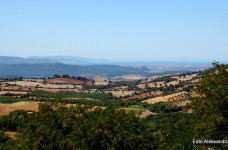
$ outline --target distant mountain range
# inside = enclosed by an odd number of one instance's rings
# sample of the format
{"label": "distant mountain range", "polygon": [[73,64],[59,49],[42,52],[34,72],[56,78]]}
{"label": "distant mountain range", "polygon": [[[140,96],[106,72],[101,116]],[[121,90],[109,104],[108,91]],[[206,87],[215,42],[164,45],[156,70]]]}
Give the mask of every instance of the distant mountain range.
{"label": "distant mountain range", "polygon": [[87,58],[67,56],[61,56],[39,57],[30,57],[24,58],[18,57],[0,56],[0,77],[45,77],[52,76],[55,74],[60,74],[60,75],[64,74],[75,75],[75,76],[85,74],[86,74],[111,77],[131,74],[147,76],[147,77],[154,76],[170,74],[183,73],[185,72],[197,70],[197,68],[191,69],[191,67],[187,69],[183,67],[182,68],[166,69],[161,70],[157,69],[156,70],[143,65],[139,66],[136,65],[130,66],[110,65],[110,62],[108,60],[100,59]]}
{"label": "distant mountain range", "polygon": [[[0,77],[45,77],[52,76],[55,74],[64,74],[75,75],[88,74],[97,75],[114,76],[130,74],[136,74],[145,73],[151,70],[146,67],[132,67],[128,66],[108,65],[102,65],[98,63],[103,63],[106,61],[102,59],[95,59],[76,57],[67,56],[45,57],[32,57],[24,58],[18,57],[0,56]],[[79,64],[84,64],[82,65]],[[94,64],[92,65],[89,64]]]}
{"label": "distant mountain range", "polygon": [[38,57],[29,57],[23,58],[19,57],[5,56],[0,56],[0,64],[36,64],[53,63],[60,63],[67,64],[80,65],[84,65],[101,64],[107,64],[108,62],[107,60],[103,59],[85,58],[81,57],[67,56],[56,56]]}
{"label": "distant mountain range", "polygon": [[49,60],[54,62],[58,62],[66,64],[79,65],[84,65],[101,64],[107,64],[108,62],[107,60],[103,59],[87,58],[82,57],[68,56],[49,56],[45,57],[28,57],[24,59],[27,59],[40,61],[45,60]]}
{"label": "distant mountain range", "polygon": [[117,76],[131,74],[142,74],[147,72],[151,70],[145,67],[131,67],[127,66],[107,65],[91,65],[83,66],[75,65],[71,65],[59,63],[44,63],[42,64],[0,64],[0,76],[3,77],[44,77],[53,76],[54,74],[58,74],[62,75],[63,74],[76,75],[87,74],[98,75],[113,76]]}
{"label": "distant mountain range", "polygon": [[51,63],[56,63],[59,61],[55,61],[50,59],[41,58],[39,59],[27,58],[15,57],[9,56],[0,56],[0,64],[36,64]]}

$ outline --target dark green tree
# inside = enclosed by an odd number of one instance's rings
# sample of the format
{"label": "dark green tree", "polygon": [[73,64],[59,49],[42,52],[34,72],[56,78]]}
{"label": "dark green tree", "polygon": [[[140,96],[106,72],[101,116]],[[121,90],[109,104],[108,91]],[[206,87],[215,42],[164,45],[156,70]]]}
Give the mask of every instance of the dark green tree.
{"label": "dark green tree", "polygon": [[[203,77],[200,81],[196,90],[199,96],[194,99],[190,107],[193,111],[193,115],[195,116],[197,121],[197,125],[195,129],[195,139],[200,139],[205,140],[203,139],[216,140],[228,140],[228,75],[227,66],[222,64],[217,63],[213,63],[214,67],[213,71],[210,70],[205,73]],[[209,146],[215,147],[219,147],[223,149],[228,148],[226,144],[217,144]],[[204,145],[205,147],[209,145]]]}
{"label": "dark green tree", "polygon": [[68,106],[64,104],[56,103],[45,103],[40,105],[40,109],[39,112],[31,114],[24,122],[25,126],[19,130],[19,141],[24,149],[157,149],[157,141],[154,133],[155,131],[151,124],[135,116],[133,112],[126,113],[124,110],[119,110],[115,109],[110,105],[104,109],[87,106],[76,105]]}

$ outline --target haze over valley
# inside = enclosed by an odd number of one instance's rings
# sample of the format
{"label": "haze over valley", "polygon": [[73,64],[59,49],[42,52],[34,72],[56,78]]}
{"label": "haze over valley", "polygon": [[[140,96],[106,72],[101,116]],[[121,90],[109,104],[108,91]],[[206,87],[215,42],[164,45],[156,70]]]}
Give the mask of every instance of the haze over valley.
{"label": "haze over valley", "polygon": [[142,78],[140,79],[156,76],[165,75],[169,75],[181,73],[197,71],[206,69],[212,66],[207,63],[203,63],[197,62],[193,63],[187,62],[189,63],[180,63],[172,62],[174,63],[156,62],[152,62],[144,64],[141,62],[129,62],[126,64],[119,62],[114,62],[103,59],[97,59],[77,57],[68,56],[44,57],[30,57],[24,58],[18,57],[0,56],[0,77],[45,77],[52,76],[55,74],[67,74],[77,76],[81,76],[90,77],[94,79],[100,76],[107,78],[115,78],[118,76],[121,80],[121,76],[132,75],[138,76],[138,79]]}

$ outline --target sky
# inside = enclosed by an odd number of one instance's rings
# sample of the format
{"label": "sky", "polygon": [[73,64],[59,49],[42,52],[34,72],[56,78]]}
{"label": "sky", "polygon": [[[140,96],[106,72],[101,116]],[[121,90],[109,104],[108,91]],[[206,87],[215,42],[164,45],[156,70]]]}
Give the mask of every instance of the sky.
{"label": "sky", "polygon": [[2,0],[0,3],[0,56],[17,56],[21,57],[36,56],[77,56],[95,58],[102,58],[110,60],[141,61],[228,61],[228,0],[35,0]]}

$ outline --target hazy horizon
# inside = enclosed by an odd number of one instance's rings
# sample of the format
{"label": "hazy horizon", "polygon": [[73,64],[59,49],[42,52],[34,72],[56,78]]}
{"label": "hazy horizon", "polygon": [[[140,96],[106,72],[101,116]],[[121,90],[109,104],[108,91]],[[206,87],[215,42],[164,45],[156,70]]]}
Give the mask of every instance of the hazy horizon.
{"label": "hazy horizon", "polygon": [[55,0],[46,1],[42,0],[38,1],[32,1],[26,0],[20,1],[13,0],[9,1],[0,1],[0,51],[2,56],[15,56],[19,57],[40,56],[71,56],[91,58],[99,58],[114,61],[142,61],[146,62],[151,61],[178,61],[211,62],[215,61],[224,62],[228,61],[227,49],[228,47],[227,38],[228,32],[227,28],[228,24],[227,15],[228,17],[228,1],[223,0],[215,1],[206,0],[198,1],[183,1],[179,0],[169,1],[119,1],[106,1],[102,0],[94,1],[73,1],[69,0],[65,1],[53,1]]}
{"label": "hazy horizon", "polygon": [[[84,57],[78,56],[57,55],[43,56],[29,56],[25,57],[15,56],[4,56],[0,55],[0,57],[12,57],[35,60],[37,59],[44,60],[42,59],[51,60],[55,60],[58,62],[63,63],[65,62],[63,61],[67,61],[71,62],[72,60],[72,63],[66,63],[64,64],[86,64],[91,65],[95,64],[112,65],[157,65],[161,64],[174,65],[191,65],[196,64],[201,65],[199,64],[206,65],[211,65],[213,61],[214,62],[217,60],[211,61],[204,61],[188,59],[172,60],[130,60],[116,60],[101,58]],[[218,63],[228,63],[228,61],[222,61]],[[80,61],[77,63],[75,62]],[[85,62],[85,63],[82,62],[85,61]],[[88,61],[87,64],[86,61],[87,61]]]}

